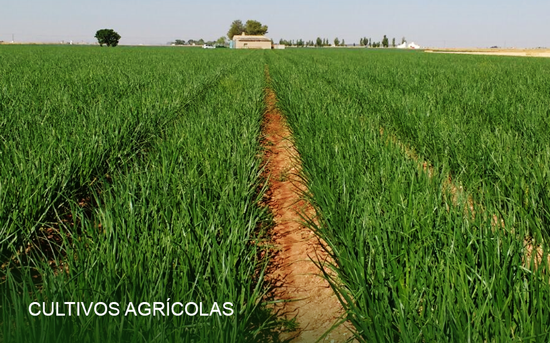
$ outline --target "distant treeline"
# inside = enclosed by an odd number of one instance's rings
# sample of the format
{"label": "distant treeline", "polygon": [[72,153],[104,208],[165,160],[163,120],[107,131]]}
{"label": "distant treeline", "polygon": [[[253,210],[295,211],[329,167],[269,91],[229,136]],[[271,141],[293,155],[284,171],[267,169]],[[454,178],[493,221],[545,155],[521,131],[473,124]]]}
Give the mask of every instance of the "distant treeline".
{"label": "distant treeline", "polygon": [[[315,47],[338,46],[356,46],[356,43],[346,44],[344,39],[340,40],[337,36],[331,43],[328,38],[323,38],[319,37],[315,40],[309,40],[307,41],[302,39],[294,40],[290,40],[280,39],[278,44],[287,46],[302,47]],[[228,42],[227,38],[222,36],[217,41],[206,41],[202,38],[197,40],[193,39],[186,41],[182,39],[177,39],[173,42],[169,42],[170,45],[204,45],[204,44],[212,46],[227,46],[229,42]],[[385,34],[381,41],[374,41],[370,38],[365,37],[360,39],[359,46],[371,47],[375,48],[382,47],[388,48],[389,47],[396,47],[396,39],[392,38],[391,43]],[[406,42],[405,36],[401,38],[401,44]]]}
{"label": "distant treeline", "polygon": [[[346,44],[344,39],[340,40],[337,36],[331,43],[329,40],[330,39],[318,37],[314,42],[313,40],[305,41],[302,39],[294,40],[290,40],[280,39],[279,44],[287,46],[306,47],[313,47],[336,46],[347,46],[349,45],[356,46],[356,43],[350,44]],[[373,42],[372,38],[365,37],[360,39],[359,46],[378,47],[390,47],[390,42],[386,35],[384,35],[383,39],[377,42]],[[391,42],[391,47],[396,47],[396,40],[394,37]],[[405,37],[402,37],[401,43],[406,42]]]}
{"label": "distant treeline", "polygon": [[212,46],[224,46],[228,45],[228,40],[224,37],[220,37],[218,40],[214,41],[206,41],[202,38],[197,40],[193,39],[186,40],[180,39],[176,39],[175,41],[167,43],[170,45],[204,45],[204,44]]}

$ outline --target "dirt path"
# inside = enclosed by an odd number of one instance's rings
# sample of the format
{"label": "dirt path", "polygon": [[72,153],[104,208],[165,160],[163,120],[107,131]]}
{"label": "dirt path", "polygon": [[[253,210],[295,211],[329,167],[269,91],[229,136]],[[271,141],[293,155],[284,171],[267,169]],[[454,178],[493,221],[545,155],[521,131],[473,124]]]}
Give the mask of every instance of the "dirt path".
{"label": "dirt path", "polygon": [[[311,259],[317,256],[322,260],[327,256],[313,232],[302,224],[301,212],[313,217],[315,213],[311,205],[302,199],[300,194],[307,189],[298,175],[301,167],[297,158],[298,154],[293,142],[285,119],[277,108],[277,100],[274,91],[267,88],[266,99],[267,109],[264,118],[263,128],[266,170],[266,174],[269,178],[269,187],[265,201],[274,215],[275,225],[272,238],[276,248],[271,262],[267,279],[274,287],[274,299],[280,301],[285,301],[275,305],[275,310],[288,319],[295,318],[299,329],[291,333],[283,333],[281,339],[289,339],[293,342],[314,343],[342,316],[343,310],[336,296],[326,280],[320,277],[321,272]],[[353,334],[342,325],[323,338],[322,342],[343,342]]]}

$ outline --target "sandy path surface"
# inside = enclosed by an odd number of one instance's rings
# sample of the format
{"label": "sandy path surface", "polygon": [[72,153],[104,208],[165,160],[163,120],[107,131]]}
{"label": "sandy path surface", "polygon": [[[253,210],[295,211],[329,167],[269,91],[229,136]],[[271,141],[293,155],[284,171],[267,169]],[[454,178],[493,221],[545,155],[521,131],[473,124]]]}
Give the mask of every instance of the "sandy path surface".
{"label": "sandy path surface", "polygon": [[[282,302],[275,305],[275,310],[288,319],[295,318],[299,327],[297,331],[290,333],[283,333],[281,338],[295,342],[312,343],[316,341],[337,322],[344,311],[328,282],[320,276],[321,272],[311,259],[324,260],[327,256],[313,232],[302,224],[301,214],[312,216],[316,213],[311,205],[299,196],[307,188],[298,176],[301,166],[297,158],[298,154],[293,142],[285,119],[277,108],[275,92],[268,88],[266,96],[267,110],[265,114],[263,126],[266,168],[266,176],[269,175],[269,188],[265,202],[274,215],[275,225],[272,238],[276,248],[270,266],[267,281],[274,285],[274,298]],[[321,342],[345,342],[353,334],[342,324],[325,337]]]}

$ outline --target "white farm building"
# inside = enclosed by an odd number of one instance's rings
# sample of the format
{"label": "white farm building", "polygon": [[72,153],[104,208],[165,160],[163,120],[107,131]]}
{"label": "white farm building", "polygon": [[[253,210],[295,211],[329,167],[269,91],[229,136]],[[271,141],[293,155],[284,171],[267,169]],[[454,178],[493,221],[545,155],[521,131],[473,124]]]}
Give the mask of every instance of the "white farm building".
{"label": "white farm building", "polygon": [[272,49],[272,44],[271,39],[261,35],[247,35],[244,33],[241,35],[235,35],[232,42],[231,47],[237,49]]}

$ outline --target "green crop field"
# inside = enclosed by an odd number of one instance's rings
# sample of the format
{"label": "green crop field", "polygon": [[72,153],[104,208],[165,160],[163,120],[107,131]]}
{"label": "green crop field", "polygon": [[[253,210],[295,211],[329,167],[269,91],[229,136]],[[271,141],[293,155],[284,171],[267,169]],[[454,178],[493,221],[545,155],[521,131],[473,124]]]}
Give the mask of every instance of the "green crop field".
{"label": "green crop field", "polygon": [[[339,279],[334,284],[361,339],[367,341],[463,342],[548,341],[550,329],[550,282],[547,258],[542,258],[536,269],[528,257],[526,240],[534,247],[547,241],[549,235],[550,185],[550,61],[495,57],[435,56],[404,52],[361,52],[331,51],[324,53],[297,52],[269,57],[271,74],[283,111],[287,115],[300,151],[311,196],[322,219],[316,230],[332,250]],[[453,202],[445,183],[450,174],[474,200],[475,215],[464,213],[464,206]],[[422,168],[422,160],[433,165],[432,176]],[[403,150],[403,143],[416,152],[413,158]],[[548,246],[543,244],[542,256],[548,256]],[[505,224],[495,225],[493,214]]]}
{"label": "green crop field", "polygon": [[[0,209],[3,265],[2,270],[1,331],[4,341],[47,342],[59,340],[91,342],[120,341],[139,342],[192,341],[219,342],[256,340],[272,320],[260,304],[264,289],[261,275],[266,265],[260,258],[258,241],[262,239],[261,225],[270,221],[267,212],[256,204],[263,191],[258,188],[260,167],[258,143],[263,106],[264,64],[249,54],[232,55],[220,50],[213,56],[201,51],[168,51],[161,49],[128,49],[112,50],[21,47],[1,50],[1,134]],[[233,302],[234,316],[218,316],[160,316],[101,316],[30,317],[27,307],[34,301],[41,303],[81,301],[86,303],[115,302],[122,304],[148,302],[181,303],[202,302],[208,314],[216,301]]]}
{"label": "green crop field", "polygon": [[[214,49],[122,47],[118,48],[31,46],[0,46],[0,342],[278,342],[281,328],[292,326],[271,310],[266,298],[271,286],[265,281],[272,216],[261,204],[266,189],[262,174],[262,123],[265,87],[272,87],[292,132],[308,186],[307,196],[320,217],[307,222],[329,249],[335,273],[325,274],[342,303],[357,340],[368,342],[546,342],[550,340],[550,131],[550,60],[509,57],[425,54],[421,52],[358,49],[290,49],[279,51],[241,51]],[[46,315],[59,302],[120,303],[118,315],[96,315],[103,307],[94,308],[94,315],[63,315]],[[174,315],[173,303],[201,302],[207,315]],[[151,303],[148,316],[125,312],[129,305],[144,302]]]}

